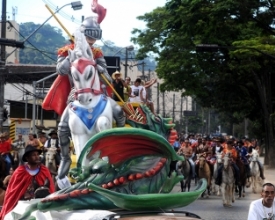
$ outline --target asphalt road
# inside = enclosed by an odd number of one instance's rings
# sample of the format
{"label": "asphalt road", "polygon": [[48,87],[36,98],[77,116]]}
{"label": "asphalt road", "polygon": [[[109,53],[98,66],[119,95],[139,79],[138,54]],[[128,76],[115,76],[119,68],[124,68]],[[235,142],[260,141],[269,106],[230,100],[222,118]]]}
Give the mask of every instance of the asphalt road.
{"label": "asphalt road", "polygon": [[[239,199],[236,193],[235,196],[236,201],[232,205],[232,207],[223,207],[222,197],[215,195],[210,195],[209,198],[200,198],[193,203],[185,207],[178,209],[174,210],[186,211],[194,213],[198,215],[203,219],[208,220],[247,220],[249,208],[251,201],[261,198],[260,192],[261,190],[261,186],[258,193],[254,194],[251,187],[245,189],[246,191],[246,197]],[[270,182],[274,184],[275,182],[275,169],[265,169],[265,178],[266,176],[265,182]],[[180,192],[180,188],[178,184],[172,192]],[[196,187],[195,186],[194,182],[192,182],[192,188]]]}

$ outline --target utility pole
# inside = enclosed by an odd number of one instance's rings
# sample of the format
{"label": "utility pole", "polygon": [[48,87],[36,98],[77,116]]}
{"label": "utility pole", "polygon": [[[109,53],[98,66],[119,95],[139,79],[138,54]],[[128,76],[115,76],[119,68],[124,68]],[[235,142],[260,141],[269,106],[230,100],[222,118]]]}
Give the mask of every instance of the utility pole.
{"label": "utility pole", "polygon": [[175,120],[175,94],[173,94],[173,123]]}
{"label": "utility pole", "polygon": [[127,76],[128,62],[128,51],[126,47],[125,50],[125,56],[126,54],[125,59],[125,79]]}
{"label": "utility pole", "polygon": [[[152,90],[151,85],[148,89],[148,99],[151,100],[152,96]],[[151,75],[151,71],[149,68],[148,73],[148,80],[149,82],[151,78],[150,73]]]}
{"label": "utility pole", "polygon": [[160,112],[160,107],[159,109],[160,105],[160,104],[159,100],[160,102],[159,97],[159,83],[157,83],[157,114],[161,113]]}
{"label": "utility pole", "polygon": [[145,80],[145,62],[143,60],[142,65],[142,79]]}
{"label": "utility pole", "polygon": [[182,107],[183,103],[183,97],[181,97],[180,112],[180,134],[182,132],[183,120],[183,111],[182,113],[183,109],[183,105]]}
{"label": "utility pole", "polygon": [[[3,122],[4,104],[4,89],[5,81],[4,83],[5,78],[4,77],[6,70],[5,61],[6,63],[6,46],[2,44],[1,47],[1,53],[0,72],[0,131],[3,132],[3,127],[2,129]],[[6,0],[2,0],[2,13],[1,34],[1,38],[6,38]]]}
{"label": "utility pole", "polygon": [[163,92],[162,96],[163,94],[163,117],[167,117],[165,115],[165,93]]}

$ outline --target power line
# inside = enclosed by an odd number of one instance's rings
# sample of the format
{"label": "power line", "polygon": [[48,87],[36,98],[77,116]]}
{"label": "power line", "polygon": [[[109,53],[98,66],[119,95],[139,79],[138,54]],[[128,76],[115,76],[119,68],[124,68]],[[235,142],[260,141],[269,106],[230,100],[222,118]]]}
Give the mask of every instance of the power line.
{"label": "power line", "polygon": [[[54,61],[56,61],[56,60],[49,56],[44,52],[43,51],[39,49],[35,46],[28,40],[26,41],[38,51],[42,54]],[[24,36],[19,32],[20,31],[16,29],[10,21],[7,21],[7,24],[8,22],[10,26],[24,39],[26,39],[25,36]],[[51,53],[49,52],[48,52],[47,53]]]}

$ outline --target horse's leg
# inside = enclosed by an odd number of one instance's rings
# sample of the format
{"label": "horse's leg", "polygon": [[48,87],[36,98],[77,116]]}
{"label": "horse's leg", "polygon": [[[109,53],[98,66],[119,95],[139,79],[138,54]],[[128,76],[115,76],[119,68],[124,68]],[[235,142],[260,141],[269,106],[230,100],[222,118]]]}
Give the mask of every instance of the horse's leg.
{"label": "horse's leg", "polygon": [[184,180],[182,180],[180,181],[181,187],[181,192],[184,192],[185,188],[184,190]]}
{"label": "horse's leg", "polygon": [[63,179],[68,174],[70,167],[71,163],[70,152],[70,137],[69,139],[70,134],[70,130],[68,122],[69,120],[69,108],[67,107],[63,113],[59,124],[58,125],[58,134],[60,146],[61,154],[61,160],[60,165],[58,171],[58,179]]}
{"label": "horse's leg", "polygon": [[235,201],[235,197],[234,190],[235,186],[234,185],[236,184],[232,183],[232,191],[230,192],[231,194],[232,199],[232,203],[236,202]]}
{"label": "horse's leg", "polygon": [[223,206],[226,206],[226,197],[225,192],[226,194],[226,188],[225,190],[226,186],[225,183],[222,183],[221,186],[221,193],[223,202]]}
{"label": "horse's leg", "polygon": [[[242,183],[238,185],[237,184],[238,190],[238,198],[240,199],[242,196]],[[235,185],[235,187],[236,187],[236,186]]]}

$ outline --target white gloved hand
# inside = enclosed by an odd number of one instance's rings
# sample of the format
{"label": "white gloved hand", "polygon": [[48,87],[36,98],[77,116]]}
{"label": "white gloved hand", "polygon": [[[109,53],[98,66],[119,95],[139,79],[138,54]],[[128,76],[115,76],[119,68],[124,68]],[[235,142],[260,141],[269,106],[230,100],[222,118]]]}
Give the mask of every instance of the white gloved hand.
{"label": "white gloved hand", "polygon": [[60,189],[63,189],[71,186],[71,184],[67,176],[66,176],[62,179],[58,179],[60,178],[56,177],[57,184]]}

